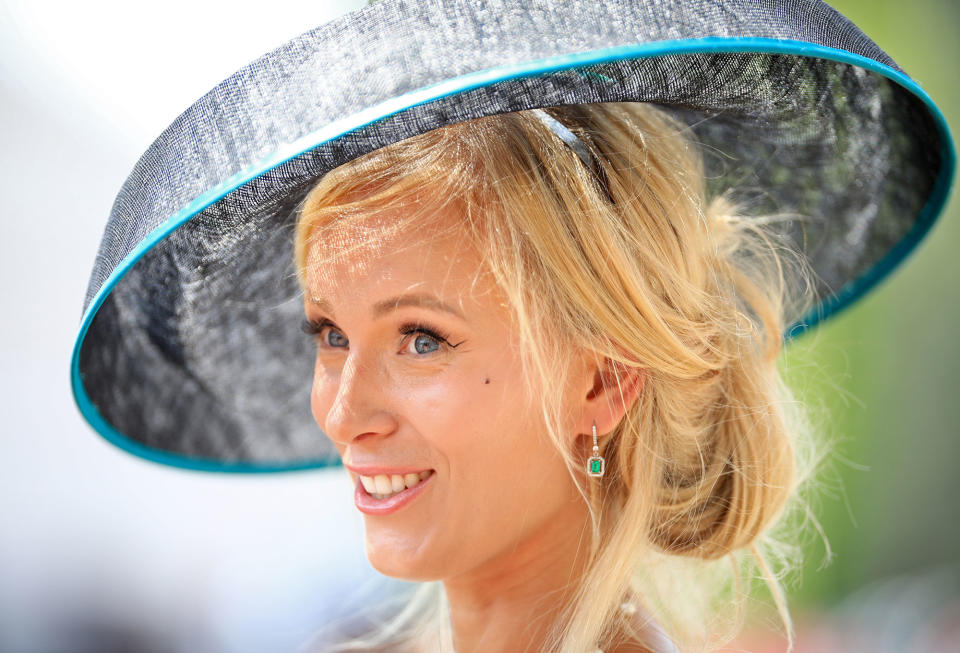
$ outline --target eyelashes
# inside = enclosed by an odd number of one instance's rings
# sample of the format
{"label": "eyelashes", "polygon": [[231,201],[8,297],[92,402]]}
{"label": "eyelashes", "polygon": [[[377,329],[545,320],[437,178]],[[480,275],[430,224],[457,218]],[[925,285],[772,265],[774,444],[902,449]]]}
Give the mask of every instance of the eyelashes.
{"label": "eyelashes", "polygon": [[307,335],[314,336],[319,335],[326,326],[336,327],[333,323],[328,320],[324,319],[318,321],[314,321],[307,318],[304,318],[301,323],[300,327],[302,332]]}
{"label": "eyelashes", "polygon": [[449,335],[440,332],[426,325],[419,323],[406,323],[400,326],[399,331],[402,334],[407,335],[419,333],[430,337],[439,342],[454,348],[457,346],[451,344],[448,339]]}
{"label": "eyelashes", "polygon": [[[433,339],[441,345],[454,349],[463,343],[452,344],[449,340],[449,334],[420,322],[408,322],[401,325],[398,329],[399,333],[404,335],[421,334]],[[301,332],[316,338],[328,327],[340,332],[339,328],[332,322],[325,318],[316,321],[305,318],[301,323]],[[343,347],[331,346],[326,341],[322,344],[333,349],[338,349]],[[425,352],[424,355],[437,352]],[[348,342],[346,338],[341,335]]]}

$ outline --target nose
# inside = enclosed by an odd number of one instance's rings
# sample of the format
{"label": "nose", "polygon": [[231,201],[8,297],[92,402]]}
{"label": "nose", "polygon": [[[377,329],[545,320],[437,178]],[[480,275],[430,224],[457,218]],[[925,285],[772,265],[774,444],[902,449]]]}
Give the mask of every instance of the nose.
{"label": "nose", "polygon": [[[329,438],[337,445],[346,446],[368,438],[388,435],[396,430],[397,422],[388,405],[388,389],[389,383],[387,370],[373,357],[362,358],[356,351],[351,351],[339,372],[323,379],[315,376],[312,398],[314,417]],[[318,384],[329,384],[333,387],[318,387]]]}

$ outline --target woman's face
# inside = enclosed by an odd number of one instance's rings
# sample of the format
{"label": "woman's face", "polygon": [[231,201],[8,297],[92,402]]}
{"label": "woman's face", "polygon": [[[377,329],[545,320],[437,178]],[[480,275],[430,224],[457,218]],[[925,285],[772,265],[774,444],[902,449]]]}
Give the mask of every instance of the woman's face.
{"label": "woman's face", "polygon": [[[318,342],[311,406],[316,421],[337,448],[357,487],[354,499],[365,518],[367,555],[374,567],[387,575],[414,580],[433,580],[459,576],[530,550],[540,555],[566,537],[580,537],[571,526],[584,520],[584,508],[558,452],[545,436],[538,404],[522,387],[519,343],[501,294],[483,270],[480,256],[455,229],[460,218],[454,206],[433,212],[434,224],[410,228],[406,234],[386,237],[325,265],[317,264],[317,247],[339,248],[357,239],[349,226],[323,238],[309,252],[304,311]],[[390,223],[398,214],[385,210],[363,218],[365,228]]]}

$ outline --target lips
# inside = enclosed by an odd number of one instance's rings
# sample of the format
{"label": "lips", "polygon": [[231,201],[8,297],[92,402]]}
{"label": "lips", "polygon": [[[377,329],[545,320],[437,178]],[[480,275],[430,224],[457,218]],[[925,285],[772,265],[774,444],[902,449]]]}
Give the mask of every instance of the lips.
{"label": "lips", "polygon": [[383,515],[390,514],[409,504],[429,487],[435,474],[433,470],[426,470],[419,472],[408,472],[404,474],[362,474],[350,467],[358,476],[355,492],[355,504],[360,511],[370,515]]}

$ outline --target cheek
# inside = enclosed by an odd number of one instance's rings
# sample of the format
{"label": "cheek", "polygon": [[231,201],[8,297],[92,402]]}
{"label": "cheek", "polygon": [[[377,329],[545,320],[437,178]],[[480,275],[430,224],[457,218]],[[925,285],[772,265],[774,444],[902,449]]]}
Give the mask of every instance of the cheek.
{"label": "cheek", "polygon": [[517,399],[523,395],[521,388],[514,388],[502,383],[488,384],[474,381],[474,386],[469,393],[465,393],[455,411],[448,412],[446,416],[451,419],[451,431],[446,439],[446,448],[456,457],[457,475],[471,487],[482,493],[496,495],[509,494],[511,487],[515,487],[518,475],[524,478],[530,474],[522,469],[525,464],[535,465],[543,453],[541,449],[542,439],[538,436],[542,431],[538,415]]}
{"label": "cheek", "polygon": [[478,556],[487,557],[517,545],[543,529],[575,506],[576,492],[561,456],[545,434],[540,410],[532,410],[515,398],[522,393],[519,388],[511,388],[504,398],[498,389],[485,396],[492,385],[479,385],[474,400],[461,414],[463,425],[454,431],[443,452],[450,455],[448,514],[453,513],[447,530],[455,542],[472,541]]}
{"label": "cheek", "polygon": [[336,391],[336,385],[332,383],[328,373],[318,360],[315,367],[310,398],[311,411],[314,419],[318,426],[326,433],[324,426],[331,405]]}

